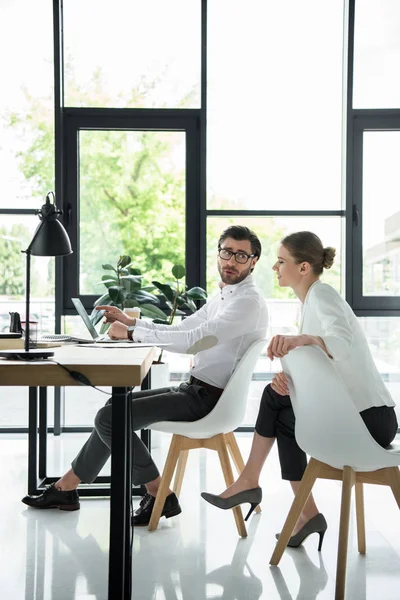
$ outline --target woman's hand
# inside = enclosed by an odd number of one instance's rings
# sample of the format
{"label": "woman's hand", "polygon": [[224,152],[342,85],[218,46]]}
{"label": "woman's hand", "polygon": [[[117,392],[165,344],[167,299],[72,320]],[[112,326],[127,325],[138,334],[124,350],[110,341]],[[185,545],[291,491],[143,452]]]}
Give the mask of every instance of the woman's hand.
{"label": "woman's hand", "polygon": [[281,335],[275,335],[271,340],[267,349],[267,354],[269,359],[272,360],[276,357],[280,358],[284,356],[289,352],[295,348],[301,346],[305,345],[304,336],[300,335],[293,335],[289,336]]}
{"label": "woman's hand", "polygon": [[111,339],[128,339],[128,333],[127,326],[117,321],[113,322],[115,323],[112,323],[107,333]]}
{"label": "woman's hand", "polygon": [[281,395],[287,395],[289,394],[289,390],[286,375],[282,372],[280,372],[276,374],[271,383],[271,387],[272,387],[274,391]]}
{"label": "woman's hand", "polygon": [[101,305],[96,307],[97,310],[104,310],[105,323],[110,323],[119,322],[127,326],[134,326],[136,323],[136,319],[128,316],[128,315],[118,308],[114,306],[105,305]]}

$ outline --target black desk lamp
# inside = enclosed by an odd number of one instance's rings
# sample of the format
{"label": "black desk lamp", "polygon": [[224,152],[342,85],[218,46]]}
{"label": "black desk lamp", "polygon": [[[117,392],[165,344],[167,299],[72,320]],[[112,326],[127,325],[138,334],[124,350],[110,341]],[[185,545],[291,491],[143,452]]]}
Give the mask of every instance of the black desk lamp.
{"label": "black desk lamp", "polygon": [[[30,329],[29,325],[30,313],[30,277],[31,255],[38,256],[62,256],[72,254],[72,250],[70,240],[66,231],[63,226],[58,220],[58,216],[62,214],[62,211],[57,209],[55,202],[55,197],[54,192],[50,191],[46,197],[46,203],[36,212],[41,220],[27,249],[21,252],[26,253],[26,287],[25,346],[24,351],[15,350],[11,351],[1,352],[0,356],[12,359],[31,360],[47,358],[54,355],[54,352],[44,352],[40,350],[29,350]],[[50,203],[50,194],[53,198],[53,204]]]}

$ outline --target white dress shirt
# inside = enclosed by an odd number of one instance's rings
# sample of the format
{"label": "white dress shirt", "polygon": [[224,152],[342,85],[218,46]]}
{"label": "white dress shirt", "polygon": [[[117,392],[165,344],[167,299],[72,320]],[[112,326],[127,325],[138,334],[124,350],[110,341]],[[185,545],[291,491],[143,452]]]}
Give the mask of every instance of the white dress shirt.
{"label": "white dress shirt", "polygon": [[253,277],[250,275],[239,283],[222,287],[219,292],[199,310],[185,319],[177,325],[163,325],[138,319],[132,337],[134,341],[157,343],[171,343],[166,350],[179,353],[185,353],[201,340],[214,338],[213,347],[199,352],[195,355],[191,375],[205,382],[222,389],[225,387],[233,371],[245,352],[253,342],[265,337],[268,324],[268,316],[266,302],[254,284]]}
{"label": "white dress shirt", "polygon": [[302,316],[299,333],[321,337],[334,362],[336,369],[352,396],[359,412],[374,406],[385,406],[393,407],[395,404],[381,378],[373,360],[366,337],[359,321],[346,301],[330,286],[317,280],[309,289],[303,305]]}

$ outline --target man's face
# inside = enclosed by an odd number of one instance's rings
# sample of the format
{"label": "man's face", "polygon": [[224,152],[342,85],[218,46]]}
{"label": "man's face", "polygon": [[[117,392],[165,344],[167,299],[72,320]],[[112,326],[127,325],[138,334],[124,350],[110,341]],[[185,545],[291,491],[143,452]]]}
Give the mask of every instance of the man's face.
{"label": "man's face", "polygon": [[[257,257],[249,258],[245,264],[238,263],[235,259],[234,253],[228,260],[223,259],[217,254],[217,262],[218,270],[220,274],[222,282],[228,285],[236,284],[244,280],[248,276],[258,260]],[[231,238],[226,238],[221,244],[221,250],[223,250],[242,253],[250,256],[252,253],[251,243],[247,240],[243,241],[237,241]]]}

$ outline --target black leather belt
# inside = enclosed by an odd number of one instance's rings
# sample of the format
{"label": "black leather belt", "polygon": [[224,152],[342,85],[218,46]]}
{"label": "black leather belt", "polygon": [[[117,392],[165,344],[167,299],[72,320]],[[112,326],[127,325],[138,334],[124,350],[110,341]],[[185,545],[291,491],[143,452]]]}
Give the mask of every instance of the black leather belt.
{"label": "black leather belt", "polygon": [[202,380],[198,379],[195,377],[191,376],[189,380],[189,384],[194,384],[205,388],[211,394],[215,397],[219,398],[222,394],[224,390],[222,389],[202,381]]}

